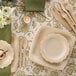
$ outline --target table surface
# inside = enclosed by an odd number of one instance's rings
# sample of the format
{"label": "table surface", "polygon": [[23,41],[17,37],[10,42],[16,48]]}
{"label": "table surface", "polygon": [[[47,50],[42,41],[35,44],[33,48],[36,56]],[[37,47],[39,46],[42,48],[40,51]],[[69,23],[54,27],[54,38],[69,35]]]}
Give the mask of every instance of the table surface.
{"label": "table surface", "polygon": [[[53,2],[51,2],[55,0],[48,0],[46,3],[45,9],[44,13],[40,12],[39,13],[37,12],[26,12],[22,9],[24,9],[23,4],[24,6],[24,2],[23,1],[25,0],[18,0],[17,5],[18,3],[17,10],[17,15],[12,24],[12,32],[16,34],[17,36],[21,37],[25,37],[28,41],[28,46],[26,50],[24,51],[25,55],[24,54],[25,62],[24,67],[22,67],[22,66],[18,68],[14,76],[76,76],[76,47],[74,47],[74,49],[70,59],[67,65],[63,71],[52,70],[52,69],[38,65],[34,63],[31,61],[30,60],[28,56],[29,56],[29,51],[32,41],[34,34],[38,29],[40,27],[45,25],[53,27],[63,29],[61,30],[68,31],[61,25],[63,24],[61,24],[54,18],[53,17],[51,13],[51,4],[52,6]],[[25,16],[29,16],[31,19],[30,23],[26,24],[23,22],[23,17]],[[76,0],[67,0],[74,6],[74,10],[73,11],[76,16]]]}

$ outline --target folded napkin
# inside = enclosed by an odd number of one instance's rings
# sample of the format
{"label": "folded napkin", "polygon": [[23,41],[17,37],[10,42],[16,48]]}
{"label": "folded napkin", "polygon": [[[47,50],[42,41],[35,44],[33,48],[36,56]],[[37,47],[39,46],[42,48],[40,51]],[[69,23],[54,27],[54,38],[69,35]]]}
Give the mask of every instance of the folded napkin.
{"label": "folded napkin", "polygon": [[[9,25],[5,26],[4,28],[0,29],[0,40],[4,40],[8,42],[10,45],[11,43],[11,26]],[[9,66],[2,69],[0,69],[0,76],[10,76],[11,74],[11,66],[9,64]]]}
{"label": "folded napkin", "polygon": [[16,0],[10,0],[14,3],[16,3],[18,1]]}
{"label": "folded napkin", "polygon": [[25,10],[28,11],[44,11],[45,1],[46,0],[25,0]]}
{"label": "folded napkin", "polygon": [[7,4],[7,0],[3,0],[1,1],[2,5],[6,5]]}

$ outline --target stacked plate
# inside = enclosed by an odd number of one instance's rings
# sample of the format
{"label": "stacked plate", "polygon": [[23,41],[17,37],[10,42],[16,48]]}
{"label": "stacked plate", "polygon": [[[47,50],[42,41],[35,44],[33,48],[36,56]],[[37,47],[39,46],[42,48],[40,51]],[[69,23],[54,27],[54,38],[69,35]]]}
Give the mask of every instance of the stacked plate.
{"label": "stacked plate", "polygon": [[42,40],[40,45],[41,47],[39,48],[41,48],[40,52],[43,58],[47,61],[53,63],[57,63],[61,62],[68,56],[69,52],[69,45],[67,39],[63,36],[59,34],[52,34],[48,35],[44,40]]}
{"label": "stacked plate", "polygon": [[72,36],[69,32],[65,32],[59,29],[53,28],[52,28],[49,26],[44,26],[40,28],[38,32],[37,32],[32,44],[32,45],[29,56],[31,60],[37,63],[38,64],[49,67],[53,69],[62,70],[66,65],[69,59],[72,52],[73,47],[75,42],[75,40],[74,36]]}

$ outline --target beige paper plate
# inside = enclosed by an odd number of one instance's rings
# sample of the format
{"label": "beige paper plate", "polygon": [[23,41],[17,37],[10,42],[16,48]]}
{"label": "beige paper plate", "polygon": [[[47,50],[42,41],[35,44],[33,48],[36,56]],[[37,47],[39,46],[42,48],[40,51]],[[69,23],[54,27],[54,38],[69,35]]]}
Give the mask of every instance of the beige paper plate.
{"label": "beige paper plate", "polygon": [[43,58],[47,61],[53,63],[59,63],[63,61],[65,58],[66,60],[67,55],[68,57],[69,51],[69,45],[67,39],[63,36],[59,34],[51,34],[49,35],[45,38],[45,39],[41,41],[40,45],[41,47],[39,48],[41,48],[40,52]]}
{"label": "beige paper plate", "polygon": [[[71,33],[62,31],[62,30],[54,28],[52,28],[49,26],[44,26],[42,27],[41,27],[35,35],[35,36],[32,42],[32,45],[29,52],[29,56],[30,60],[31,60],[36,63],[41,65],[44,66],[54,69],[61,70],[65,68],[63,67],[65,67],[67,63],[70,58],[70,56],[72,52],[74,46],[75,40],[75,38]],[[67,59],[66,59],[62,62],[59,64],[50,63],[44,60],[40,53],[40,49],[41,51],[40,46],[40,42],[48,35],[52,33],[59,34],[60,34],[66,38],[69,44],[70,49],[69,47],[70,50],[69,51],[69,55],[67,57]]]}

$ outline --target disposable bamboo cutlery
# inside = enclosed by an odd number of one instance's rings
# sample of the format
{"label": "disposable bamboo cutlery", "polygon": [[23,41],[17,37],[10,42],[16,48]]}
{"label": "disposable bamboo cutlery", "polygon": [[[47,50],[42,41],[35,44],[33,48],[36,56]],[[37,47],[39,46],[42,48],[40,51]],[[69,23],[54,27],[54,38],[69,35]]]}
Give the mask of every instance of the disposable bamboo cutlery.
{"label": "disposable bamboo cutlery", "polygon": [[70,31],[72,30],[75,34],[76,32],[76,28],[75,30],[76,23],[76,19],[72,12],[72,8],[73,9],[71,5],[69,3],[65,3],[65,2],[61,0],[60,2],[56,2],[53,7],[52,10],[53,16],[60,22],[61,22],[64,27]]}
{"label": "disposable bamboo cutlery", "polygon": [[27,42],[26,38],[22,37],[19,37],[19,41],[20,51],[19,55],[20,55],[19,63],[19,67],[24,67],[25,65],[25,51],[27,47]]}

